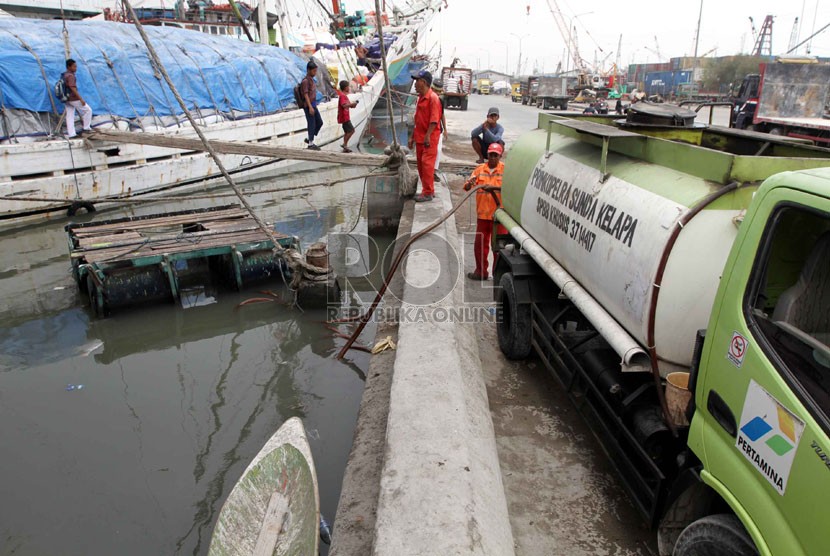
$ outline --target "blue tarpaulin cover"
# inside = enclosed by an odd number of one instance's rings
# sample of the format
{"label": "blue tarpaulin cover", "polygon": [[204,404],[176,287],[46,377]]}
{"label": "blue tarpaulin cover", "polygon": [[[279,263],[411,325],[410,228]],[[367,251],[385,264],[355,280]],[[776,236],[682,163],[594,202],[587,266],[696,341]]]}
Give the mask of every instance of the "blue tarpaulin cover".
{"label": "blue tarpaulin cover", "polygon": [[[368,51],[368,58],[381,59],[380,37],[375,36],[367,43],[365,45]],[[384,48],[388,51],[392,44],[398,37],[392,34],[384,34]]]}
{"label": "blue tarpaulin cover", "polygon": [[[254,114],[272,113],[294,105],[293,88],[304,76],[306,62],[287,50],[235,39],[169,27],[144,27],[159,57],[189,109],[213,110],[224,113],[239,112]],[[132,24],[100,21],[68,21],[70,56],[78,62],[77,81],[78,89],[95,114],[110,114],[129,119],[150,116],[178,115],[182,112],[169,88],[151,62],[146,46]],[[1,107],[41,112],[63,111],[63,105],[53,96],[54,85],[65,70],[63,25],[62,21],[13,18],[0,18],[0,103]]]}

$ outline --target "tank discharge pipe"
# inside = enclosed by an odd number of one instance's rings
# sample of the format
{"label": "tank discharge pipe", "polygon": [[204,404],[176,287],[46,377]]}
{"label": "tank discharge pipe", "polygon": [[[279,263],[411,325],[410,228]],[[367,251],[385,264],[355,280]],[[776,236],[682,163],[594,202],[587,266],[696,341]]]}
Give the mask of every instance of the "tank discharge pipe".
{"label": "tank discharge pipe", "polygon": [[621,358],[622,372],[649,372],[651,368],[649,355],[591,295],[502,209],[495,212],[495,218],[508,228],[510,234],[556,284],[564,295],[575,305]]}

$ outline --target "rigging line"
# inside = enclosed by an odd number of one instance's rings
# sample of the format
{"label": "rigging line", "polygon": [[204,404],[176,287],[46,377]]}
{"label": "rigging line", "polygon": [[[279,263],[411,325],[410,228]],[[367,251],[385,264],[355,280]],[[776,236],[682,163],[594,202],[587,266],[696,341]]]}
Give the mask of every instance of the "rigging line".
{"label": "rigging line", "polygon": [[66,141],[69,149],[70,157],[73,169],[73,176],[76,189],[76,199],[80,199],[82,198],[80,193],[79,182],[78,183],[77,173],[74,160],[74,156],[72,150],[72,144],[71,139],[67,138],[66,137]]}
{"label": "rigging line", "polygon": [[[148,55],[150,65],[153,70],[153,76],[157,79],[158,85],[171,116],[175,119],[176,127],[181,128],[181,123],[178,116],[176,115],[176,111],[171,103],[166,90],[165,90],[162,76],[159,67],[161,63],[158,59],[155,60]],[[140,23],[136,15],[132,11],[132,15],[134,22],[140,25]],[[167,127],[162,120],[161,123],[162,127]],[[125,6],[127,5],[125,0]],[[149,43],[149,38],[147,40]]]}
{"label": "rigging line", "polygon": [[104,108],[112,120],[116,119],[110,107],[107,102],[107,96],[102,94],[102,90],[95,75],[90,66],[86,58],[79,52],[76,55],[81,61],[86,68],[89,74],[95,89],[97,91]]}
{"label": "rigging line", "polygon": [[5,31],[17,39],[26,50],[34,57],[38,64],[44,82],[47,88],[47,95],[49,98],[54,113],[59,114],[55,101],[52,90],[49,83],[49,80],[42,62],[40,58],[34,50],[18,35],[10,31]]}
{"label": "rigging line", "polygon": [[376,14],[376,25],[380,42],[380,48],[384,77],[384,81],[387,94],[387,110],[391,128],[393,141],[392,148],[393,152],[399,150],[395,125],[392,101],[392,90],[389,78],[386,55],[385,42],[382,30],[382,14],[380,10],[380,0],[375,0]]}
{"label": "rigging line", "polygon": [[[189,68],[187,68],[180,62],[180,57],[175,54],[177,53],[171,52],[170,47],[166,41],[162,43],[165,49],[179,68],[183,77],[183,82],[191,91],[191,96],[190,101],[193,105],[193,109],[198,115],[202,122],[206,123],[205,115],[202,112],[202,108],[197,101],[198,97],[195,89],[191,81]],[[198,64],[193,63],[197,67],[197,71],[201,74]],[[206,88],[210,89],[205,81]],[[180,119],[178,115],[176,117],[177,121]],[[161,60],[159,56],[159,64],[161,64]]]}
{"label": "rigging line", "polygon": [[63,0],[60,0],[60,9],[63,29],[62,32],[64,43],[65,55],[65,59],[70,59],[70,51],[69,34],[68,29],[66,24],[66,20],[64,11]]}
{"label": "rigging line", "polygon": [[[239,86],[249,105],[249,115],[253,116],[253,108],[254,104],[247,91],[244,86],[241,74],[239,72],[235,64],[228,64],[233,70],[239,83]],[[210,42],[200,43],[200,46],[205,47],[213,51],[218,55],[220,60],[227,63],[227,58],[225,57],[224,53],[219,51]],[[223,92],[224,100],[228,107],[232,115],[234,111],[224,86],[224,80],[221,81]],[[235,114],[233,119],[236,119]]]}
{"label": "rigging line", "polygon": [[140,116],[120,78],[118,74],[115,70],[114,64],[105,51],[99,47],[98,48],[107,64],[120,89],[122,90],[127,101],[134,112],[139,128],[144,129],[140,120]]}
{"label": "rigging line", "polygon": [[282,249],[274,232],[260,219],[237,186],[233,178],[226,170],[221,160],[188,110],[183,100],[179,95],[173,82],[160,62],[150,41],[136,15],[129,0],[123,0],[124,5],[128,8],[137,30],[146,44],[148,52],[157,62],[162,75],[185,113],[193,128],[210,154],[219,169],[246,209],[254,220],[271,240],[275,249]]}
{"label": "rigging line", "polygon": [[[203,82],[205,90],[214,106],[217,116],[222,113],[220,108],[212,92],[212,88],[209,84],[200,66],[191,56],[182,44],[176,44],[178,48],[186,58],[192,62]],[[169,46],[165,44],[165,45],[169,52]],[[181,67],[183,65],[177,64]]]}

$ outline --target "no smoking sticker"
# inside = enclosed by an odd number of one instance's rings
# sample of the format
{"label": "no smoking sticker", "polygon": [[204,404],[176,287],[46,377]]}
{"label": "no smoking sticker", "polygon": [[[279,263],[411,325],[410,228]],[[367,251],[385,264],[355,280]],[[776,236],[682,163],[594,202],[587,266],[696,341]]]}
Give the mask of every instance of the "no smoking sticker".
{"label": "no smoking sticker", "polygon": [[742,365],[744,358],[749,346],[748,340],[738,332],[734,330],[727,354],[727,358],[739,369]]}

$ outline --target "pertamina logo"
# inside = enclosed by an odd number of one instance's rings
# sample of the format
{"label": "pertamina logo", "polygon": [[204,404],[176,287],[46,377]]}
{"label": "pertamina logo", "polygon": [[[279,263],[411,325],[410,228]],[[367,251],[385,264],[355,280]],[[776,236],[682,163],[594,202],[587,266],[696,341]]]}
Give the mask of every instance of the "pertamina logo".
{"label": "pertamina logo", "polygon": [[736,446],[754,466],[780,494],[784,494],[797,446],[804,428],[804,423],[781,404],[753,380],[749,386],[742,414],[740,430],[737,436]]}

